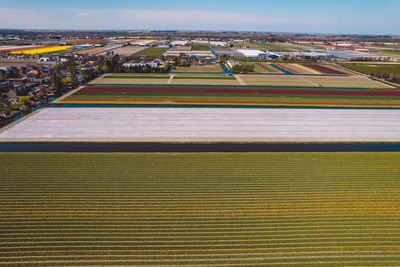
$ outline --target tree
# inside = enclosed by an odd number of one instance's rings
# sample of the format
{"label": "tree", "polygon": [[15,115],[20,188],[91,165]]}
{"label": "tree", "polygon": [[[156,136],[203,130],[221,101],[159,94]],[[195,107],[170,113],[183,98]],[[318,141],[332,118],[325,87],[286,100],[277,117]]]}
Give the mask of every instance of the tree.
{"label": "tree", "polygon": [[20,105],[24,105],[28,106],[32,103],[30,103],[34,98],[34,96],[22,96],[18,98],[18,102]]}
{"label": "tree", "polygon": [[55,91],[55,95],[57,96],[61,96],[64,89],[64,85],[59,74],[55,73],[52,73],[50,81],[51,85]]}
{"label": "tree", "polygon": [[254,72],[255,66],[252,64],[244,63],[240,63],[242,64],[238,64],[232,67],[232,69],[231,69],[233,73],[242,73],[246,74],[249,73]]}
{"label": "tree", "polygon": [[162,72],[165,73],[169,72],[170,67],[170,63],[169,62],[165,62],[165,63],[162,69]]}
{"label": "tree", "polygon": [[71,81],[69,78],[66,77],[61,80],[63,87],[63,88],[67,88]]}

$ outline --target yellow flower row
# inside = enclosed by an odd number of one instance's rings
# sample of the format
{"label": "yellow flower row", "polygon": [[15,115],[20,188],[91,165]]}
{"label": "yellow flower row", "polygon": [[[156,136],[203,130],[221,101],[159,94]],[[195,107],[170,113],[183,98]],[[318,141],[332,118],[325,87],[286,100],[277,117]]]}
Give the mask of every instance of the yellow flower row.
{"label": "yellow flower row", "polygon": [[29,49],[18,51],[11,52],[11,54],[43,54],[48,53],[62,51],[70,48],[73,46],[55,46],[51,47],[47,47],[34,49]]}

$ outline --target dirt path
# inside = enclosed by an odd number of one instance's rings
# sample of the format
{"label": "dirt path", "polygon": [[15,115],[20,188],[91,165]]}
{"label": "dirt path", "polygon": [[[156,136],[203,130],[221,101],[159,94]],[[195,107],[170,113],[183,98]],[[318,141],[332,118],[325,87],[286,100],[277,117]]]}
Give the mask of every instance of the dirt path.
{"label": "dirt path", "polygon": [[247,84],[243,81],[239,75],[234,75],[234,76],[239,83],[241,85],[246,86]]}
{"label": "dirt path", "polygon": [[173,79],[175,75],[176,74],[171,74],[169,79],[167,83],[167,84],[171,84]]}
{"label": "dirt path", "polygon": [[302,76],[298,76],[299,78],[316,87],[321,87],[321,85],[313,82],[311,81],[310,81],[304,77]]}
{"label": "dirt path", "polygon": [[66,94],[65,94],[62,96],[54,100],[53,103],[57,103],[55,104],[61,103],[61,101],[67,98],[81,89],[85,87],[84,86],[80,86],[82,87],[79,87]]}

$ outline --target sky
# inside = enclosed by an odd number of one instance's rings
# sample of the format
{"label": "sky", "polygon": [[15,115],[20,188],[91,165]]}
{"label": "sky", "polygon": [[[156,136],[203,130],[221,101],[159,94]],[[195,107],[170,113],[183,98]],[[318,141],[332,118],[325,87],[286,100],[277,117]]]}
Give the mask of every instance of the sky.
{"label": "sky", "polygon": [[0,0],[0,28],[25,29],[62,29],[97,30],[203,30],[226,31],[250,31],[273,32],[362,34],[387,34],[400,35],[400,0],[254,0],[250,1],[240,0],[203,0],[199,1],[183,0],[72,0],[65,1],[49,0]]}

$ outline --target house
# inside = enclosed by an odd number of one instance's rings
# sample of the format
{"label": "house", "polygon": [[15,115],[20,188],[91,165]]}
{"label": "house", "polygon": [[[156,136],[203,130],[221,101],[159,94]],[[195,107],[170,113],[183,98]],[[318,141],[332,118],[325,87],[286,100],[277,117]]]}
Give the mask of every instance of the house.
{"label": "house", "polygon": [[8,94],[14,87],[13,83],[10,81],[0,81],[0,95],[2,99],[8,98]]}
{"label": "house", "polygon": [[11,91],[15,93],[16,96],[25,96],[29,94],[35,90],[38,85],[35,83],[26,83],[28,84],[21,85],[13,88]]}
{"label": "house", "polygon": [[123,64],[124,67],[141,67],[148,66],[154,68],[159,68],[163,66],[163,65],[160,60],[133,60],[133,61],[126,63]]}
{"label": "house", "polygon": [[27,77],[24,77],[20,78],[7,78],[6,80],[11,82],[15,85],[13,86],[17,85],[21,85],[24,84],[28,82],[28,78]]}
{"label": "house", "polygon": [[39,77],[39,71],[37,70],[30,70],[27,74],[26,76],[29,78],[33,78],[34,79]]}
{"label": "house", "polygon": [[56,64],[56,62],[51,60],[50,58],[46,57],[42,58],[41,58],[35,63],[40,64]]}

